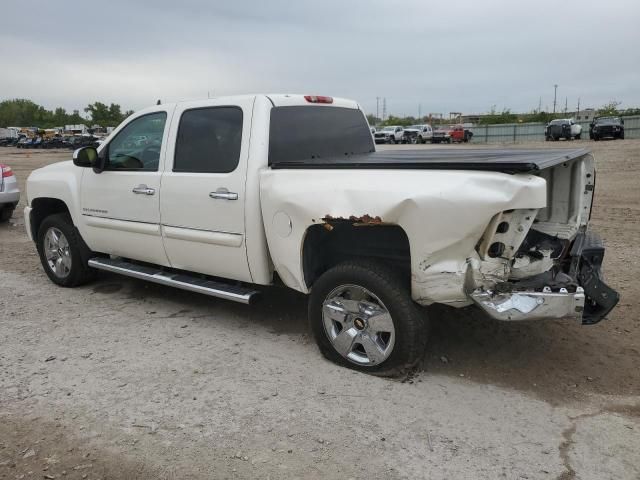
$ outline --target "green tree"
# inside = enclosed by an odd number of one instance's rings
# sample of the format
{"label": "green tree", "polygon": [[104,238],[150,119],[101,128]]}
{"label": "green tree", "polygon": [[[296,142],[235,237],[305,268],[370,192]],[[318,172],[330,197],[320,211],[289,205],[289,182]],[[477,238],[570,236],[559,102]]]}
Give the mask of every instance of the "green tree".
{"label": "green tree", "polygon": [[91,120],[91,124],[97,124],[104,127],[109,126],[116,126],[119,124],[133,112],[129,111],[122,113],[120,105],[112,103],[108,106],[105,104],[97,101],[92,104],[90,104],[83,110],[90,114]]}
{"label": "green tree", "polygon": [[606,104],[599,108],[597,112],[599,116],[615,116],[620,114],[618,108],[622,103],[615,100],[611,100],[610,102]]}
{"label": "green tree", "polygon": [[493,105],[489,113],[485,114],[479,121],[480,124],[495,124],[516,123],[518,120],[518,116],[512,113],[510,109],[504,109],[500,112],[497,111],[495,105]]}

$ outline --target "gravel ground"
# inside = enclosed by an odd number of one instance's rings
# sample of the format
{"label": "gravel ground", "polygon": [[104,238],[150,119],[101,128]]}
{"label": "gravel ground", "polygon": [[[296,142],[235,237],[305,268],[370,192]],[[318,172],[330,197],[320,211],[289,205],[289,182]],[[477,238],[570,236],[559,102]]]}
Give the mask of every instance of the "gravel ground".
{"label": "gravel ground", "polygon": [[[594,149],[599,168],[592,225],[604,236],[608,249],[604,266],[609,281],[622,295],[621,303],[605,322],[586,328],[567,321],[500,323],[480,317],[472,311],[433,312],[434,327],[422,368],[404,379],[381,379],[334,366],[320,356],[306,329],[306,297],[286,290],[268,288],[263,303],[249,307],[103,273],[91,284],[74,290],[58,288],[44,276],[32,243],[26,238],[21,212],[0,228],[0,478],[139,479],[262,478],[376,478],[640,479],[640,348],[638,340],[639,287],[633,281],[640,272],[640,194],[636,185],[640,169],[640,141],[571,142]],[[69,152],[29,151],[1,148],[0,163],[10,164],[23,184],[32,169],[69,158]],[[536,143],[535,147],[559,146]]]}

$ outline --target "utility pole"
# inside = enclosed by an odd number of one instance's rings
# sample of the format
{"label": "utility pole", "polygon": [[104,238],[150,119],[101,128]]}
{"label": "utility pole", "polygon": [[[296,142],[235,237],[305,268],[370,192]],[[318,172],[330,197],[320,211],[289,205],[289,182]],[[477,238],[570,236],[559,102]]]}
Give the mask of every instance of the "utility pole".
{"label": "utility pole", "polygon": [[578,98],[577,109],[576,116],[578,116],[579,118],[580,112],[580,97]]}
{"label": "utility pole", "polygon": [[565,97],[565,104],[564,113],[566,114],[568,110],[568,97]]}
{"label": "utility pole", "polygon": [[554,84],[554,95],[553,112],[555,115],[556,111],[556,105],[557,93],[557,89],[558,85],[556,84]]}
{"label": "utility pole", "polygon": [[383,98],[383,103],[382,120],[384,121],[386,117],[387,110],[386,103],[386,97]]}
{"label": "utility pole", "polygon": [[380,98],[378,95],[376,98],[376,119],[377,121],[380,117],[379,116],[379,102]]}
{"label": "utility pole", "polygon": [[421,117],[421,104],[419,104],[418,107],[418,121],[420,121]]}
{"label": "utility pole", "polygon": [[542,109],[542,97],[540,96],[539,98],[538,113],[540,113]]}

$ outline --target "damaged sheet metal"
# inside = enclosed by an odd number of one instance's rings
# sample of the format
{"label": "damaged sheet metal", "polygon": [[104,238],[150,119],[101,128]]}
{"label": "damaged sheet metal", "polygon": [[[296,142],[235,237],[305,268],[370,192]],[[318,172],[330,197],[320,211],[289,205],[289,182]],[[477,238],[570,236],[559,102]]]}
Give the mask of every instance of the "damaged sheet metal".
{"label": "damaged sheet metal", "polygon": [[497,293],[488,291],[478,290],[470,294],[473,301],[478,305],[490,316],[498,320],[515,321],[519,320],[568,318],[581,319],[585,303],[585,297],[583,289],[578,287],[575,293],[570,293],[565,288],[553,293],[548,287],[541,292],[530,291],[507,293]]}
{"label": "damaged sheet metal", "polygon": [[[412,298],[421,305],[436,303],[460,306],[472,303],[468,293],[478,287],[469,283],[470,258],[479,261],[476,246],[491,221],[499,212],[522,209],[536,210],[545,207],[547,200],[545,181],[535,175],[525,174],[508,175],[501,172],[432,170],[409,171],[405,170],[314,170],[311,182],[309,172],[302,169],[266,169],[260,172],[262,218],[271,220],[278,211],[284,212],[291,218],[292,232],[285,238],[279,237],[272,222],[265,220],[264,227],[274,268],[287,286],[306,293],[311,289],[306,285],[302,257],[307,230],[320,223],[328,230],[342,222],[373,228],[388,225],[397,225],[405,232],[410,246],[411,288]],[[487,287],[509,272],[503,261],[487,266]]]}
{"label": "damaged sheet metal", "polygon": [[351,223],[356,226],[375,225],[380,225],[384,224],[380,216],[373,216],[366,214],[359,216],[351,215],[347,218],[343,217],[334,217],[328,214],[321,218],[326,223],[346,221]]}

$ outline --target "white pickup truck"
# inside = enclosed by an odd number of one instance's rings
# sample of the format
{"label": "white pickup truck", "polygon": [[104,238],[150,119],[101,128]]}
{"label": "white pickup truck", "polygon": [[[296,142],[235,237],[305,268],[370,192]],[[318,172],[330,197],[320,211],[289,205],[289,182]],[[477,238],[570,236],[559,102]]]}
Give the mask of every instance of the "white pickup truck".
{"label": "white pickup truck", "polygon": [[588,230],[595,180],[593,156],[586,150],[524,150],[452,149],[376,151],[366,118],[356,102],[337,98],[295,95],[253,95],[154,106],[130,116],[99,148],[85,147],[74,152],[73,160],[35,170],[27,181],[28,205],[24,211],[28,235],[35,241],[45,272],[55,284],[71,287],[87,282],[95,268],[248,304],[260,295],[259,285],[281,284],[309,295],[309,322],[321,351],[328,358],[352,368],[388,374],[415,364],[424,353],[430,305],[476,306],[495,319],[507,321],[567,318],[587,324],[598,322],[616,305],[618,294],[602,282],[600,272],[604,249],[597,235]]}

